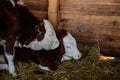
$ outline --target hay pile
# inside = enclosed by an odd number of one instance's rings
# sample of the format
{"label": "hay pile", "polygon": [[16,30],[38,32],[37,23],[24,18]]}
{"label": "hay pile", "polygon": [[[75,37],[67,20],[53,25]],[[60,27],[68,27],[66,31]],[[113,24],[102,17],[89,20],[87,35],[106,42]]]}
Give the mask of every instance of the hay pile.
{"label": "hay pile", "polygon": [[33,61],[25,62],[18,62],[15,64],[17,73],[18,73],[18,76],[14,78],[10,75],[9,75],[8,71],[2,70],[4,71],[0,71],[0,80],[120,80],[120,61],[119,59],[107,60],[102,60],[98,57],[100,57],[99,50],[95,47],[84,46],[80,45],[79,48],[82,53],[83,53],[83,57],[79,60],[76,61],[76,60],[65,61],[61,64],[60,64],[58,69],[55,71],[48,71],[40,70],[37,66]]}

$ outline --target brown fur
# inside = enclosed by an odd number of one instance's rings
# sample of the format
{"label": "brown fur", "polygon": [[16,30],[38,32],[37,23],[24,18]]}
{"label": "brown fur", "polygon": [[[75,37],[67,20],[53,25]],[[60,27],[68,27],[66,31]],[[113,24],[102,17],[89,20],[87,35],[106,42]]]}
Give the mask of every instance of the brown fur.
{"label": "brown fur", "polygon": [[[16,39],[17,36],[18,41],[22,43],[20,44],[27,44],[34,40],[34,39],[38,38],[38,40],[42,40],[44,36],[45,32],[44,26],[42,21],[41,23],[26,7],[21,5],[17,4],[16,5],[14,8],[9,0],[0,0],[0,38],[5,40],[7,41],[6,46],[6,51],[11,54],[13,53],[13,49],[14,43]],[[39,30],[42,31],[41,35],[38,35],[38,33],[35,29],[36,26],[39,26]]]}
{"label": "brown fur", "polygon": [[19,22],[18,24],[19,20],[17,17],[19,16],[17,13],[17,12],[10,2],[11,1],[5,0],[1,0],[0,3],[0,38],[6,40],[7,41],[6,46],[6,51],[11,54],[13,53],[13,46],[17,35],[19,31]]}
{"label": "brown fur", "polygon": [[[6,2],[4,2],[0,1],[0,33],[0,38],[3,39],[7,40],[7,45],[6,43],[7,49],[6,49],[11,55],[13,52],[13,46],[17,36],[19,35],[18,41],[19,41],[23,44],[27,44],[36,38],[40,39],[41,41],[44,36],[45,32],[44,26],[41,22],[41,25],[39,25],[40,23],[38,19],[33,15],[29,11],[25,6],[17,5],[16,3],[16,7],[13,7],[11,3],[7,0],[2,0]],[[15,60],[17,59],[20,60],[33,59],[38,64],[40,64],[44,66],[48,66],[51,70],[53,70],[57,69],[57,65],[56,61],[60,62],[60,61],[62,57],[65,52],[63,44],[63,37],[67,35],[66,31],[65,30],[61,30],[56,32],[58,38],[60,42],[60,46],[54,50],[50,50],[46,51],[44,50],[38,51],[34,51],[30,49],[26,48],[20,48],[16,47]],[[41,35],[37,35],[38,30],[42,31]],[[39,26],[37,25],[42,26],[38,28],[36,32],[35,28],[36,30],[35,26]]]}
{"label": "brown fur", "polygon": [[[35,39],[38,39],[38,41],[41,41],[44,37],[46,31],[44,25],[42,21],[40,24],[41,25],[36,25],[35,30],[34,28],[35,32],[30,34],[26,34],[25,36],[21,35],[23,36],[20,35],[20,37],[18,41],[23,45],[24,44],[28,45],[29,43]],[[42,34],[39,34],[39,30],[41,33]],[[37,31],[36,29],[37,26]]]}
{"label": "brown fur", "polygon": [[63,39],[67,34],[66,30],[59,30],[57,31],[56,32],[57,36],[60,42],[60,46],[57,48],[53,50],[51,50],[45,51],[47,50],[34,51],[28,48],[22,48],[16,47],[15,50],[16,51],[15,56],[15,61],[18,60],[23,60],[21,61],[28,60],[33,60],[38,64],[42,65],[43,66],[47,66],[50,68],[48,69],[55,70],[57,69],[57,64],[58,66],[57,62],[60,62],[62,57],[63,56],[65,52],[63,43]]}

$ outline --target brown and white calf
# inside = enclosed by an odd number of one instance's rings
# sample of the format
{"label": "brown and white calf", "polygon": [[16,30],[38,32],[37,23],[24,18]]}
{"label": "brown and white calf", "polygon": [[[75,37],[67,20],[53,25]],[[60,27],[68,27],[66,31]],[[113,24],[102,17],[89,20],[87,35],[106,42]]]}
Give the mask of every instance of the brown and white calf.
{"label": "brown and white calf", "polygon": [[[74,59],[80,59],[82,55],[79,51],[77,47],[76,41],[75,40],[70,33],[69,33],[65,30],[60,30],[56,31],[57,38],[58,38],[60,43],[59,47],[53,50],[44,50],[36,51],[32,50],[29,48],[21,47],[23,48],[17,47],[16,48],[15,59],[18,60],[22,60],[22,61],[27,59],[28,60],[30,59],[31,61],[31,59],[35,61],[41,69],[48,70],[56,70],[58,66],[57,62],[61,62],[65,60],[69,60],[73,58]],[[2,69],[6,68],[6,64],[5,64],[1,66],[1,70]]]}
{"label": "brown and white calf", "polygon": [[17,17],[19,16],[17,13],[16,9],[15,11],[15,6],[12,0],[8,1],[10,0],[0,0],[0,41],[1,45],[5,46],[4,47],[4,51],[6,58],[8,62],[9,67],[9,71],[13,76],[16,75],[15,72],[15,70],[13,61],[14,51],[13,49],[15,40],[16,40],[16,36],[18,35],[19,31],[19,23],[18,23],[19,21]]}
{"label": "brown and white calf", "polygon": [[[33,50],[37,50],[35,51],[39,50],[43,50],[41,49],[47,50],[54,49],[58,47],[59,45],[59,41],[56,36],[56,34],[52,25],[48,20],[44,19],[42,25],[41,27],[41,25],[37,25],[35,28],[36,30],[35,31],[39,33],[35,35],[34,34],[34,38],[33,36],[31,41],[29,41],[30,39],[30,37],[26,37],[28,36],[21,38],[23,39],[20,38],[17,42],[16,40],[16,45],[15,46],[23,47],[30,48]],[[32,35],[27,35],[30,36]]]}
{"label": "brown and white calf", "polygon": [[[39,20],[28,10],[25,6],[14,3],[14,1],[12,0],[0,0],[0,46],[1,44],[4,48],[4,53],[7,60],[9,69],[9,73],[13,75],[14,76],[16,75],[15,70],[14,63],[13,59],[14,59],[15,52],[14,47],[17,45],[15,44],[14,44],[16,40],[21,44],[25,44],[24,46],[28,47],[34,50],[36,50],[47,49],[45,50],[53,49],[59,46],[59,42],[56,36],[53,28],[52,27],[48,28],[46,28],[50,26],[47,24],[45,24],[45,31],[44,29],[41,33],[40,27],[37,27],[41,24]],[[38,37],[42,35],[43,36],[44,34],[44,37]],[[47,39],[49,40],[45,41],[43,41]],[[40,42],[45,42],[44,44]],[[51,37],[49,38],[49,36],[53,36]],[[53,45],[55,42],[55,46]],[[37,47],[36,49],[36,45],[37,43]],[[44,24],[46,21],[45,19]],[[45,34],[42,33],[46,32],[45,33]],[[39,45],[42,44],[44,45]],[[48,38],[46,38],[47,36]]]}

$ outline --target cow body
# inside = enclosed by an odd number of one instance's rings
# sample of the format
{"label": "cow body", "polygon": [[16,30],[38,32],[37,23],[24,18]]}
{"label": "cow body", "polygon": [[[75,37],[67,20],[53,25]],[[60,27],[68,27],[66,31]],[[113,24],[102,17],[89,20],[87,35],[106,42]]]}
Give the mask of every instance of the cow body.
{"label": "cow body", "polygon": [[[45,50],[35,51],[29,48],[21,47],[23,48],[17,47],[15,49],[16,51],[15,56],[15,60],[31,60],[31,59],[35,61],[41,69],[48,70],[56,70],[58,66],[58,61],[59,63],[65,60],[69,60],[73,58],[74,59],[80,59],[82,55],[80,55],[82,54],[78,51],[75,39],[72,37],[70,33],[69,33],[65,30],[59,30],[55,32],[57,33],[56,34],[58,39],[60,43],[59,47],[55,49],[51,50]],[[6,68],[5,64],[3,68]]]}
{"label": "cow body", "polygon": [[[58,66],[58,63],[60,63],[62,58],[65,53],[65,47],[64,49],[63,39],[67,34],[68,33],[64,30],[58,30],[60,31],[55,31],[57,32],[56,34],[60,44],[57,48],[49,50],[42,50],[44,49],[37,51],[30,49],[32,48],[26,47],[21,47],[21,48],[18,46],[16,46],[15,51],[16,52],[15,56],[15,60],[23,60],[21,61],[28,60],[34,60],[38,65],[41,69],[48,70],[56,70]],[[50,37],[52,38],[51,35]]]}
{"label": "cow body", "polygon": [[[53,49],[59,46],[59,42],[57,38],[55,37],[53,39],[51,38],[52,39],[50,43],[48,42],[45,44],[41,45],[38,44],[40,42],[41,42],[44,37],[44,35],[45,31],[49,33],[50,35],[55,34],[54,31],[51,27],[52,30],[51,30],[47,28],[47,30],[42,29],[42,33],[43,34],[39,34],[39,33],[41,30],[41,28],[38,28],[40,29],[36,31],[36,26],[39,27],[37,26],[41,27],[40,21],[28,10],[25,6],[14,3],[14,1],[12,0],[1,0],[0,3],[0,46],[1,44],[4,48],[4,53],[7,60],[9,69],[9,73],[13,75],[14,76],[16,75],[15,70],[14,63],[13,61],[15,53],[14,46],[16,46],[15,41],[17,40],[21,45],[25,45],[25,47],[28,47],[33,49],[34,50],[38,50],[45,49],[50,50],[48,49]],[[33,47],[34,45],[35,44],[31,43],[33,41],[35,41],[37,45],[37,47]],[[48,47],[46,48],[46,44],[50,46]],[[55,46],[52,44],[56,43],[57,43],[57,45],[55,44]],[[33,46],[29,46],[29,43],[31,44],[30,45],[33,44],[31,45]],[[49,27],[48,25],[47,27]],[[53,35],[55,36],[57,35]],[[36,41],[37,39],[37,42]],[[43,41],[44,43],[44,40]]]}
{"label": "cow body", "polygon": [[[14,77],[16,75],[15,70],[13,59],[14,55],[13,46],[14,48],[14,43],[16,39],[17,34],[18,36],[19,30],[19,23],[18,23],[19,21],[17,17],[20,16],[16,13],[18,12],[16,11],[12,0],[8,1],[10,0],[1,0],[0,3],[0,43],[1,43],[0,45],[3,45],[4,47],[4,52],[7,60],[8,62],[10,75],[11,73]],[[2,41],[4,40],[5,42]]]}

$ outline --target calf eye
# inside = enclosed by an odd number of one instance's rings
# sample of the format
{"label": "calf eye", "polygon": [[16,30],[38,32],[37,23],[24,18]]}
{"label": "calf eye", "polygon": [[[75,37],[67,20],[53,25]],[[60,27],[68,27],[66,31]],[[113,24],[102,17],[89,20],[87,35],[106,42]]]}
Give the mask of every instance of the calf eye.
{"label": "calf eye", "polygon": [[72,48],[70,46],[66,46],[68,48]]}

